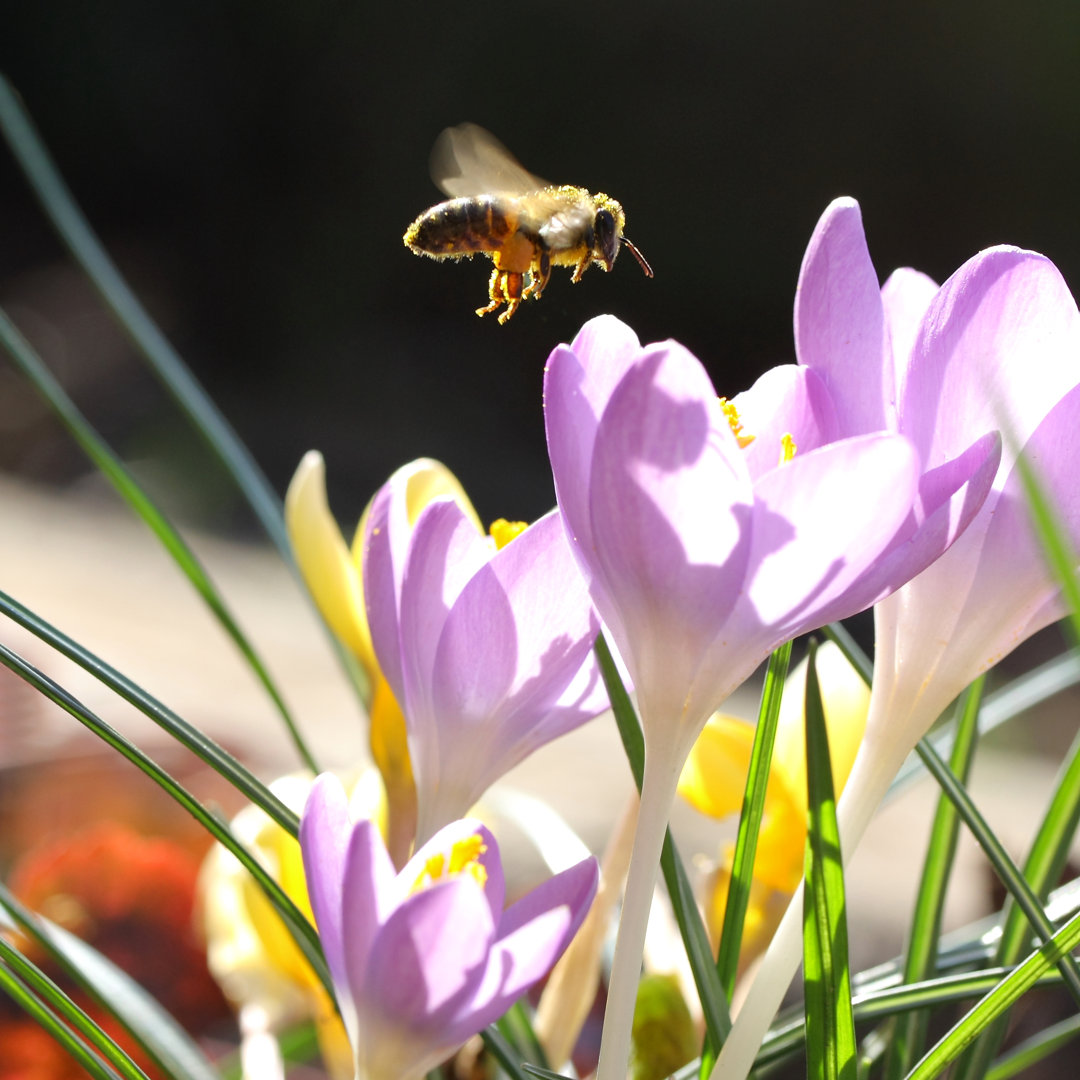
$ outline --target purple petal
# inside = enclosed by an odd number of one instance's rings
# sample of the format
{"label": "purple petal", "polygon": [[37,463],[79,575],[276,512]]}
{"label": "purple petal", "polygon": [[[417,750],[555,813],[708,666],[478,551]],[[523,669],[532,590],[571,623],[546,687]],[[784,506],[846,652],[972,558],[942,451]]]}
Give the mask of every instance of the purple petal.
{"label": "purple petal", "polygon": [[560,346],[553,351],[545,368],[544,401],[548,447],[559,505],[569,537],[586,551],[593,547],[588,507],[590,462],[599,419],[615,385],[641,352],[639,341],[629,328],[610,315],[588,321],[571,346]]}
{"label": "purple petal", "polygon": [[504,912],[491,950],[484,978],[474,995],[468,1012],[456,1021],[456,1037],[462,1041],[471,1034],[497,1019],[524,993],[550,970],[578,930],[593,900],[598,882],[598,869],[595,859],[588,858],[543,883]]}
{"label": "purple petal", "polygon": [[881,295],[895,366],[895,381],[897,386],[903,385],[907,368],[920,325],[938,289],[938,284],[926,275],[911,268],[900,268],[893,272],[882,287]]}
{"label": "purple petal", "polygon": [[591,655],[592,644],[600,628],[556,511],[535,522],[472,577],[447,617],[438,646],[432,678],[432,712],[439,717],[442,752],[439,768],[448,788],[461,790],[457,809],[444,803],[443,818],[462,814],[493,781],[539,746],[606,708],[606,700],[600,696],[594,713],[588,715],[572,702],[561,708],[561,699]]}
{"label": "purple petal", "polygon": [[380,668],[399,702],[403,702],[405,690],[401,664],[398,598],[399,578],[402,566],[396,566],[390,526],[392,491],[388,483],[378,491],[372,502],[367,516],[362,564],[365,602],[372,643]]}
{"label": "purple petal", "polygon": [[[328,772],[317,777],[308,796],[300,826],[299,837],[309,898],[333,982],[338,991],[351,998],[345,958],[343,915],[343,899],[346,882],[346,857],[352,831],[347,798],[340,780]],[[352,1011],[348,1001],[341,1001],[342,1012],[347,1024]]]}
{"label": "purple petal", "polygon": [[895,385],[891,351],[878,279],[867,248],[859,206],[852,198],[840,198],[831,203],[819,221],[805,254],[796,295],[794,324],[797,359],[820,376],[835,404],[841,431],[848,436],[889,429],[895,396]]}
{"label": "purple petal", "polygon": [[778,642],[859,610],[848,606],[845,596],[888,547],[911,510],[919,479],[919,462],[910,443],[904,437],[880,434],[844,440],[795,459],[761,478],[756,485],[752,559],[755,570],[748,594],[757,619],[778,631]]}
{"label": "purple petal", "polygon": [[914,350],[902,398],[901,429],[915,441],[926,466],[933,467],[957,455],[986,431],[1002,428],[1007,434],[1003,463],[1011,461],[1010,442],[1023,445],[1051,408],[1080,378],[1076,357],[1080,352],[1080,319],[1076,305],[1057,269],[1045,257],[1011,247],[987,249],[963,265],[939,290],[925,316]]}
{"label": "purple petal", "polygon": [[441,770],[440,762],[447,749],[447,733],[442,727],[438,704],[432,695],[432,669],[445,618],[468,579],[486,564],[490,555],[489,544],[477,531],[465,513],[453,500],[436,500],[425,509],[416,522],[400,591],[400,639],[403,692],[402,703],[409,729],[409,743],[423,813],[423,801]]}
{"label": "purple petal", "polygon": [[751,388],[732,399],[742,421],[745,434],[754,436],[754,440],[743,451],[750,476],[755,478],[776,467],[781,459],[781,438],[786,434],[791,434],[799,453],[806,453],[839,438],[839,428],[833,403],[821,379],[809,368],[793,365],[782,365],[771,369],[759,378]]}
{"label": "purple petal", "polygon": [[600,587],[592,589],[595,603],[612,634],[637,687],[644,723],[680,716],[687,691],[704,650],[740,596],[747,562],[752,492],[744,461],[702,366],[689,352],[675,343],[649,347],[616,387],[597,432],[589,491],[594,549],[581,552]]}
{"label": "purple petal", "polygon": [[381,926],[389,917],[398,900],[395,894],[396,872],[376,825],[369,820],[361,820],[354,825],[345,860],[342,944],[348,985],[355,1000],[363,987],[372,946]]}
{"label": "purple petal", "polygon": [[447,1019],[473,996],[482,976],[495,929],[485,894],[470,876],[458,876],[425,889],[408,898],[389,918],[372,945],[360,1009],[367,1014],[369,1032],[373,1026],[372,1021],[382,1015],[390,1025],[409,1028],[427,1043],[443,1043]]}

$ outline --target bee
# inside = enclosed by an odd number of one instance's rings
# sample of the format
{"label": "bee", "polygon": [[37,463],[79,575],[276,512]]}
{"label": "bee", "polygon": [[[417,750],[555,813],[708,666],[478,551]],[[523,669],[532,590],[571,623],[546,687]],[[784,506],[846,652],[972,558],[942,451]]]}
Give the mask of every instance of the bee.
{"label": "bee", "polygon": [[629,249],[648,278],[654,273],[641,252],[623,234],[625,216],[621,204],[609,196],[568,185],[552,185],[527,172],[500,142],[478,125],[464,124],[444,130],[435,142],[431,157],[431,173],[436,184],[450,199],[423,212],[404,233],[404,244],[415,253],[437,259],[471,257],[478,252],[489,255],[495,265],[489,283],[489,303],[475,312],[481,317],[507,305],[497,318],[501,325],[510,319],[525,298],[539,299],[549,280],[553,265],[573,266],[572,282],[577,283],[592,262],[610,272],[621,245]]}

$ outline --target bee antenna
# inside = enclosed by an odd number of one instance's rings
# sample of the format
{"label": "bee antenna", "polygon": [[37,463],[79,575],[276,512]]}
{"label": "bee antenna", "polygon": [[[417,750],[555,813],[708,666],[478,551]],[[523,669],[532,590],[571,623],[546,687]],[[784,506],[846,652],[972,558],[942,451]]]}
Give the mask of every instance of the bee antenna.
{"label": "bee antenna", "polygon": [[628,248],[641,267],[646,277],[651,278],[655,276],[650,265],[638,248],[625,236],[621,236],[621,243]]}

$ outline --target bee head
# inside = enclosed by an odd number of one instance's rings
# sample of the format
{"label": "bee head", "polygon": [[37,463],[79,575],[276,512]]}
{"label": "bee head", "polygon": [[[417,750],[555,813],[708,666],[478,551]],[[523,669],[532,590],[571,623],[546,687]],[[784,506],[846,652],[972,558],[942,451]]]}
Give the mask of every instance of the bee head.
{"label": "bee head", "polygon": [[623,209],[617,201],[599,192],[594,198],[596,209],[593,227],[593,258],[602,265],[605,270],[610,271],[619,251],[625,219]]}

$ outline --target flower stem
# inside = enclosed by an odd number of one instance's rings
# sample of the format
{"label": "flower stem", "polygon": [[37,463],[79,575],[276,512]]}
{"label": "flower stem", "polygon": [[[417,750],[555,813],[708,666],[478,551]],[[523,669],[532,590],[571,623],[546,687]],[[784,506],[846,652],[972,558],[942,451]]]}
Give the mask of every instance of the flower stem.
{"label": "flower stem", "polygon": [[[709,1080],[743,1080],[749,1073],[765,1035],[782,1001],[800,961],[803,889],[800,885],[772,939],[730,1033],[713,1067]],[[845,863],[852,855],[907,752],[904,746],[876,746],[864,743],[838,804],[838,821]]]}
{"label": "flower stem", "polygon": [[662,848],[680,771],[681,759],[666,747],[667,754],[657,755],[651,745],[646,756],[637,826],[613,960],[596,1080],[625,1080],[630,1051],[633,1020],[645,937]]}

